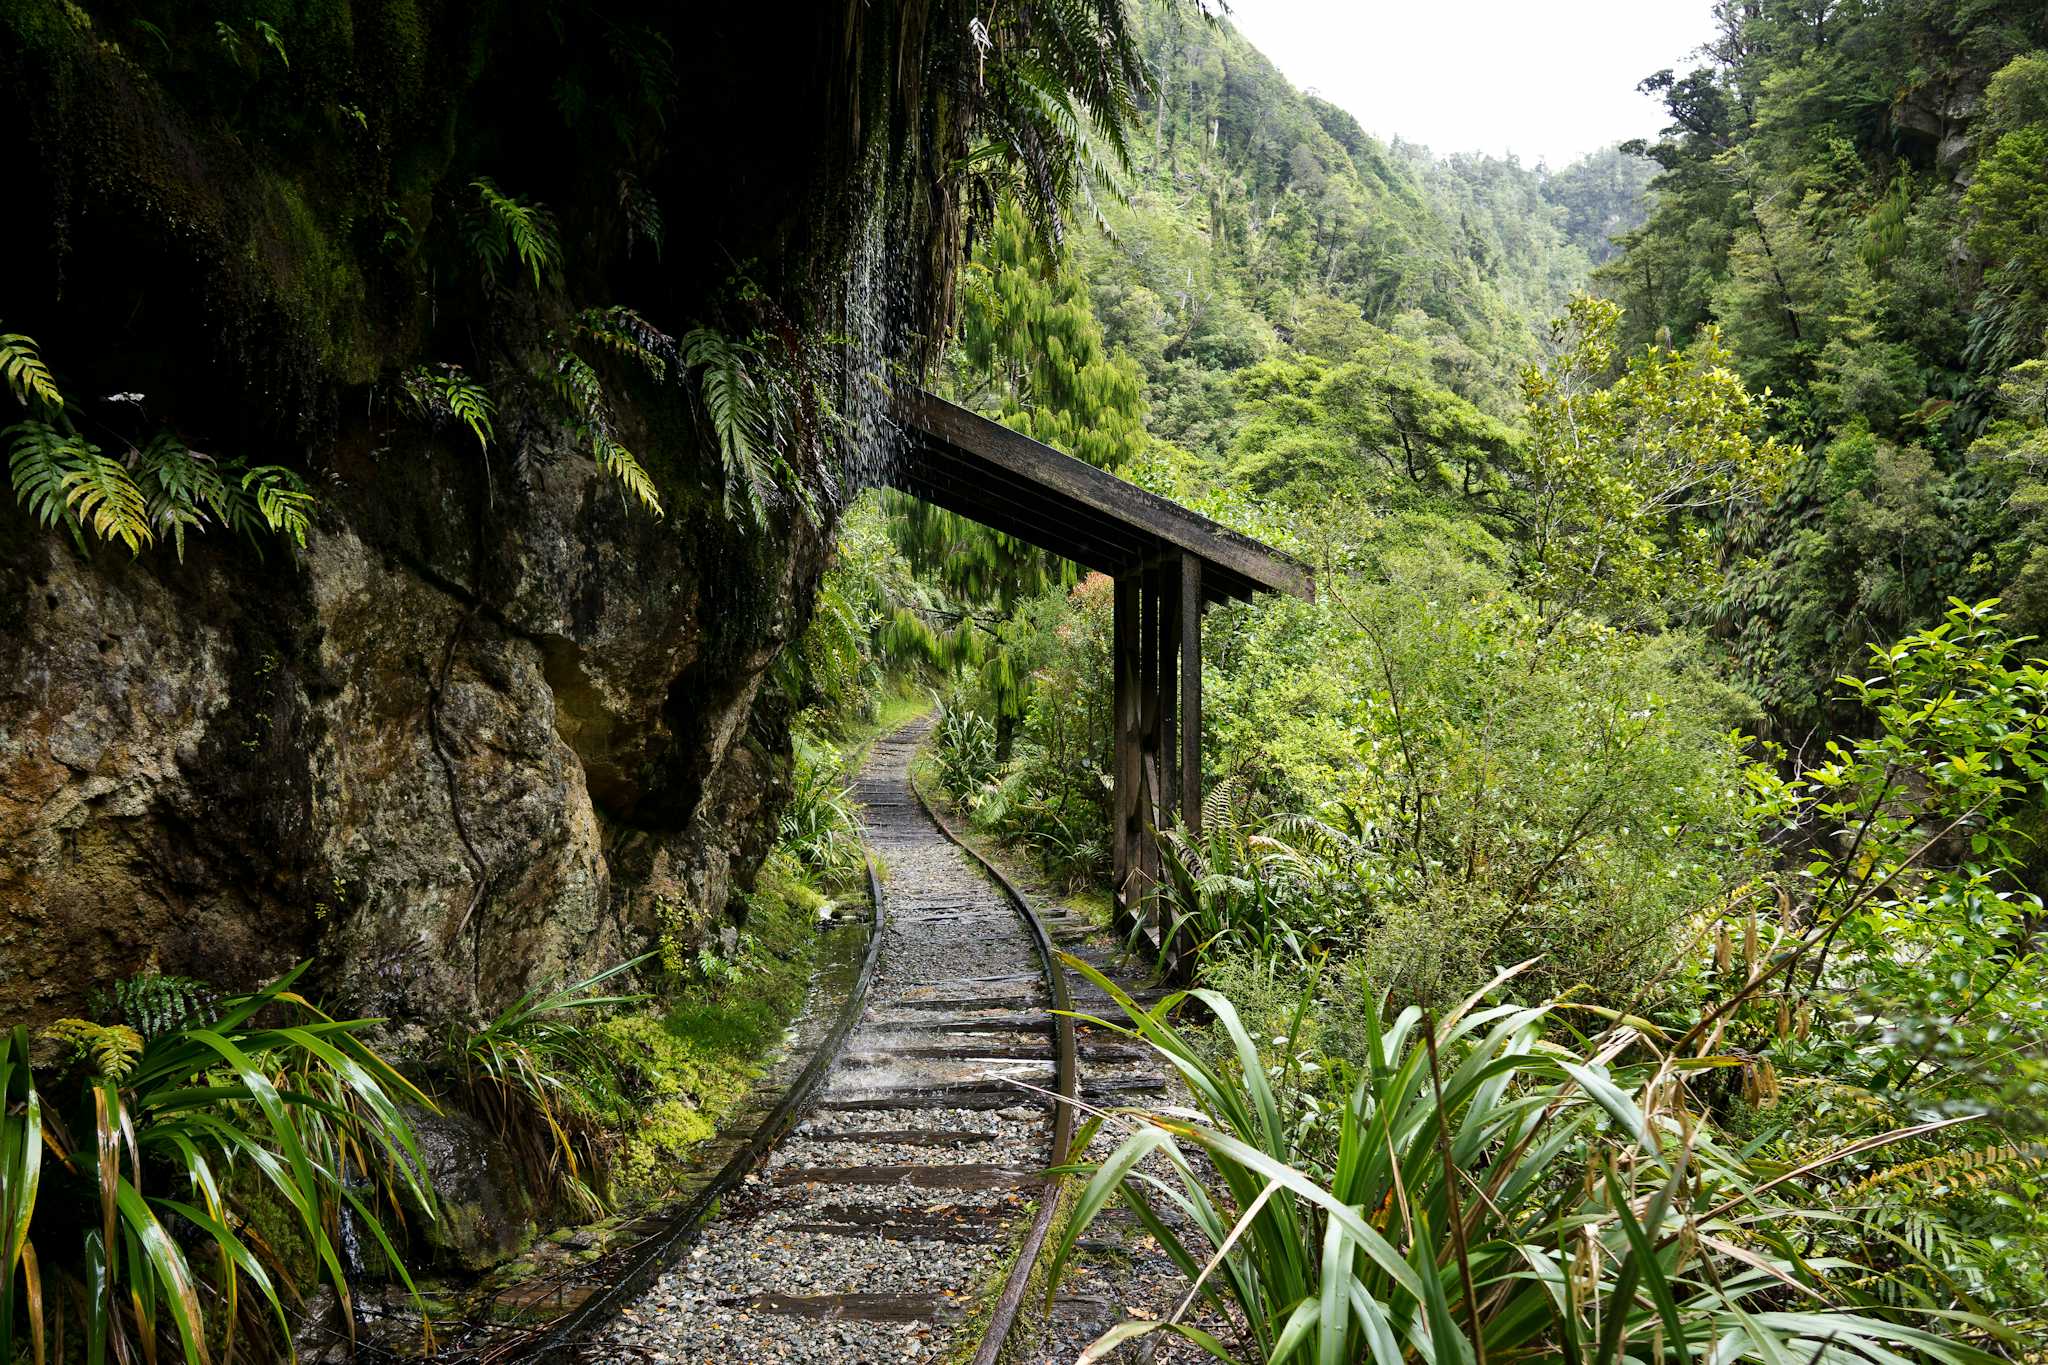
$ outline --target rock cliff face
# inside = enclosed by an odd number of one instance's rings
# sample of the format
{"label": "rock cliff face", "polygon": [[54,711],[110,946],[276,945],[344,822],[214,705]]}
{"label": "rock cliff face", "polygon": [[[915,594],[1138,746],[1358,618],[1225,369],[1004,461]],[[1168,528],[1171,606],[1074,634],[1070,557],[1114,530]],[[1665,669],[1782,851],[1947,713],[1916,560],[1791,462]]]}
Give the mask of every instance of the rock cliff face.
{"label": "rock cliff face", "polygon": [[807,615],[824,537],[801,521],[767,538],[727,523],[712,496],[672,498],[666,521],[627,507],[615,485],[538,418],[518,425],[489,476],[473,451],[434,448],[417,431],[342,431],[324,457],[320,529],[297,560],[212,537],[192,543],[185,562],[100,549],[89,560],[8,508],[0,532],[0,1018],[34,1022],[81,1009],[86,989],[146,965],[239,986],[317,952],[331,999],[424,1030],[451,1013],[498,1008],[526,989],[597,969],[643,948],[665,923],[689,936],[711,931],[765,850],[786,773],[786,706],[763,676]]}
{"label": "rock cliff face", "polygon": [[[758,864],[787,778],[786,703],[763,677],[804,621],[823,558],[823,531],[788,514],[764,531],[720,511],[725,475],[698,363],[646,338],[713,334],[756,359],[752,392],[787,391],[755,436],[826,505],[843,496],[874,374],[920,371],[942,345],[970,199],[965,188],[977,108],[994,90],[973,7],[931,0],[832,7],[794,22],[785,8],[641,4],[422,6],[407,0],[324,0],[250,29],[204,8],[0,3],[0,113],[19,145],[0,173],[1,333],[32,336],[67,398],[61,421],[118,457],[164,432],[182,446],[302,475],[317,501],[317,530],[303,554],[256,553],[220,529],[134,557],[101,544],[86,558],[0,493],[0,1024],[80,1012],[87,992],[148,963],[236,987],[312,956],[315,987],[335,1006],[391,1017],[402,1040],[641,950],[660,929],[705,934]],[[488,451],[399,415],[409,379],[466,374],[495,408]],[[665,520],[631,508],[593,462],[593,433],[612,424],[658,486]],[[0,388],[0,430],[34,415]]]}

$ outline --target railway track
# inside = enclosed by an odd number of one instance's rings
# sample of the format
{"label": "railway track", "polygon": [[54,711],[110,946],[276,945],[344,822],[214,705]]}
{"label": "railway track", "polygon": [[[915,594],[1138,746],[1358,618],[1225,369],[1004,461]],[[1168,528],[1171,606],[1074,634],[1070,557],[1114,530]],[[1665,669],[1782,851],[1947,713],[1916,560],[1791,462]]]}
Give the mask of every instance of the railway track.
{"label": "railway track", "polygon": [[[871,851],[885,868],[880,952],[861,1013],[803,1116],[647,1290],[585,1339],[578,1352],[586,1360],[875,1362],[934,1358],[993,1362],[1018,1310],[1030,1264],[1054,1211],[1043,1172],[1066,1158],[1073,1106],[1053,1103],[1049,1092],[1108,1102],[1161,1089],[1164,1082],[1137,1051],[1098,1039],[1077,1050],[1065,1010],[1070,988],[1052,953],[1090,930],[1062,913],[1046,920],[974,855],[954,843],[910,787],[909,765],[926,727],[919,725],[877,741],[855,785]],[[1108,1003],[1083,997],[1085,1011]]]}

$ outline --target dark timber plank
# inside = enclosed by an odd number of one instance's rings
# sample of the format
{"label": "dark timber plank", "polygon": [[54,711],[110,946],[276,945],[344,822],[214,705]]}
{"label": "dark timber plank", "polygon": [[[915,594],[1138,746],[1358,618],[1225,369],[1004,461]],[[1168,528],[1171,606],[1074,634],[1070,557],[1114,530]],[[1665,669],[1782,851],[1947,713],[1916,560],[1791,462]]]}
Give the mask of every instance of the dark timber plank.
{"label": "dark timber plank", "polygon": [[[892,403],[893,414],[905,427],[929,436],[935,444],[904,452],[898,459],[906,466],[898,478],[911,478],[926,467],[943,477],[950,463],[965,480],[985,471],[1042,491],[1038,502],[1055,510],[1065,508],[1127,524],[1158,543],[1158,549],[1179,548],[1221,569],[1203,589],[1211,599],[1247,596],[1260,589],[1312,597],[1312,579],[1306,566],[1220,524],[920,389],[898,391]],[[982,521],[983,503],[962,487],[960,500],[973,504],[952,509]],[[1056,553],[1068,553],[1058,544],[1046,545]]]}

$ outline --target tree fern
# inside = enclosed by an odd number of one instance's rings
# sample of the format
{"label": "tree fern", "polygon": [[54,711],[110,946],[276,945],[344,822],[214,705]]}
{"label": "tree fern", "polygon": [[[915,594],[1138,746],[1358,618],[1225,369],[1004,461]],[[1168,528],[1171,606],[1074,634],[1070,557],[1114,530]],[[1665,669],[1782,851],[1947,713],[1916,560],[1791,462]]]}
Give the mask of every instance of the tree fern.
{"label": "tree fern", "polygon": [[1008,10],[974,35],[984,61],[979,123],[991,136],[973,155],[968,190],[971,212],[982,221],[993,218],[997,203],[1008,194],[1021,205],[1042,240],[1056,244],[1064,234],[1063,205],[1079,195],[1094,209],[1098,191],[1117,192],[1115,175],[1129,168],[1128,130],[1136,116],[1135,93],[1145,84],[1144,69],[1121,0],[1066,0]]}
{"label": "tree fern", "polygon": [[62,413],[64,400],[52,374],[41,357],[35,342],[25,334],[0,334],[0,373],[23,406],[39,404],[53,414]]}
{"label": "tree fern", "polygon": [[471,183],[479,197],[479,207],[471,217],[468,234],[471,247],[477,254],[487,282],[496,284],[499,273],[514,256],[527,269],[536,290],[561,268],[562,258],[558,234],[553,216],[543,205],[503,193],[490,179],[480,178]]}

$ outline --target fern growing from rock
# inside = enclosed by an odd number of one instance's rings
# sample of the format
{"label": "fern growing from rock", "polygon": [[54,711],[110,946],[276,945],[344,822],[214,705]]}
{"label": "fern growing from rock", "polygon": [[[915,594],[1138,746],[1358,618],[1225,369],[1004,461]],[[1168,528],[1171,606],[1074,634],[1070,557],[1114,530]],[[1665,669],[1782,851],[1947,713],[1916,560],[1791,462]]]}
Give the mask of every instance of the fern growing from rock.
{"label": "fern growing from rock", "polygon": [[461,366],[449,363],[431,367],[422,364],[409,369],[400,378],[401,388],[416,413],[431,420],[459,421],[475,436],[481,450],[487,451],[494,434],[493,421],[495,406],[486,389],[471,378]]}
{"label": "fern growing from rock", "polygon": [[302,548],[310,529],[314,498],[296,473],[278,464],[251,468],[238,458],[223,459],[191,449],[170,430],[160,430],[143,445],[116,457],[80,434],[69,418],[72,410],[31,338],[18,334],[0,335],[0,369],[17,401],[37,415],[0,431],[7,448],[10,483],[18,502],[44,528],[65,527],[83,553],[88,547],[87,532],[100,541],[124,544],[134,555],[168,537],[182,563],[187,532],[218,525],[244,536],[260,553],[265,535],[283,535]]}
{"label": "fern growing from rock", "polygon": [[759,528],[767,525],[769,504],[779,491],[791,498],[808,517],[816,518],[817,508],[800,471],[791,463],[785,442],[795,423],[797,396],[783,365],[778,364],[759,335],[741,338],[701,325],[685,334],[679,343],[683,366],[697,377],[694,398],[718,449],[725,478],[723,505],[729,518],[743,510]]}
{"label": "fern growing from rock", "polygon": [[501,272],[513,258],[526,269],[534,288],[539,289],[549,277],[557,275],[564,261],[554,217],[544,205],[503,193],[492,180],[480,178],[471,183],[478,196],[478,206],[468,222],[468,241],[482,268],[486,282],[495,285]]}

